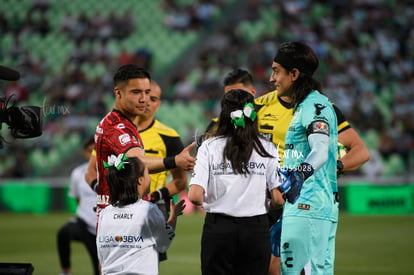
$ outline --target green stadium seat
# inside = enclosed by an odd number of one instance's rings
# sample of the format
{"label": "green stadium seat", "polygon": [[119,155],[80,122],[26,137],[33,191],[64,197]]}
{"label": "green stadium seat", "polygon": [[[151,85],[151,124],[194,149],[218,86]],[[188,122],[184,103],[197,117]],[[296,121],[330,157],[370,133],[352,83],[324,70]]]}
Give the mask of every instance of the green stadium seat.
{"label": "green stadium seat", "polygon": [[51,148],[48,153],[46,157],[47,161],[47,166],[52,168],[58,165],[59,165],[59,163],[61,156],[56,148]]}
{"label": "green stadium seat", "polygon": [[389,158],[388,161],[384,161],[384,166],[383,173],[382,175],[387,177],[388,176],[394,176],[401,175],[405,173],[405,167],[406,167],[403,160],[400,156],[396,154],[392,154]]}
{"label": "green stadium seat", "polygon": [[46,167],[47,163],[46,164],[46,159],[44,154],[40,148],[35,148],[29,153],[29,157],[28,157],[30,164],[34,167],[35,171],[35,176],[37,176],[41,174],[42,172]]}
{"label": "green stadium seat", "polygon": [[[44,58],[48,71],[45,77],[61,76],[64,65],[75,46],[75,42],[66,34],[60,31],[61,22],[67,14],[76,16],[84,12],[89,18],[99,11],[103,16],[107,16],[113,11],[117,15],[123,15],[125,11],[131,11],[133,15],[140,14],[139,18],[134,16],[136,30],[124,40],[111,40],[107,42],[114,59],[119,53],[122,46],[131,52],[135,52],[138,48],[145,47],[153,50],[153,67],[161,72],[168,69],[200,37],[200,32],[194,31],[184,32],[173,32],[161,22],[165,15],[164,11],[160,7],[160,2],[151,0],[129,1],[97,0],[62,0],[50,2],[50,9],[45,13],[50,23],[51,31],[45,36],[27,32],[21,34],[19,38],[22,45],[30,50],[30,54],[35,58]],[[34,169],[34,176],[48,176],[49,172],[55,170],[62,163],[64,159],[69,157],[72,150],[81,148],[81,138],[78,134],[62,136],[55,133],[44,133],[39,143],[33,143],[33,149],[28,153],[28,158]],[[201,120],[201,116],[196,114],[197,110],[189,109],[193,116],[189,118],[186,106],[178,105],[172,107],[181,118],[182,124],[170,115],[170,111],[166,112],[164,121],[184,135],[193,129],[193,125]],[[7,10],[6,16],[11,21],[15,18],[23,21],[32,5],[32,0],[19,0],[19,6],[11,1],[2,1],[2,9]],[[87,75],[87,79],[92,80],[108,70],[107,66],[100,64],[85,65],[82,69]],[[0,40],[1,51],[8,51],[12,47],[13,39],[11,33],[5,33]],[[41,105],[46,95],[39,91],[31,91],[30,104]],[[6,57],[2,57],[2,64],[13,67],[19,61]],[[113,106],[113,93],[103,97],[109,111]],[[92,48],[96,46],[96,42],[84,42],[83,47]],[[71,111],[75,112],[82,109],[82,105],[75,105]],[[93,132],[98,119],[90,122]],[[51,147],[45,150],[38,144],[46,144]],[[44,121],[44,129],[48,129],[47,120]],[[40,17],[40,12],[36,11],[35,17]],[[193,3],[193,0],[183,0],[187,3]],[[150,25],[151,32],[146,31]]]}
{"label": "green stadium seat", "polygon": [[379,135],[376,131],[372,130],[369,130],[361,134],[361,137],[369,149],[378,148],[380,139]]}

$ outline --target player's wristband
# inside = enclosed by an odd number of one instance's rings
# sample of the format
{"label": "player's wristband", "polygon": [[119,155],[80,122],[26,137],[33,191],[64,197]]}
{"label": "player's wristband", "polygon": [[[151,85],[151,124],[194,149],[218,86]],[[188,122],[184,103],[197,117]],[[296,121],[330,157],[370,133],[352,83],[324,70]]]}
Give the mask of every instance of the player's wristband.
{"label": "player's wristband", "polygon": [[164,167],[168,170],[173,169],[177,167],[175,160],[175,156],[168,156],[170,157],[165,157],[163,160]]}
{"label": "player's wristband", "polygon": [[338,172],[342,172],[344,168],[344,165],[342,161],[341,160],[337,160],[337,168]]}
{"label": "player's wristband", "polygon": [[90,188],[91,186],[92,190],[96,192],[97,190],[98,184],[97,179],[94,179],[90,184]]}

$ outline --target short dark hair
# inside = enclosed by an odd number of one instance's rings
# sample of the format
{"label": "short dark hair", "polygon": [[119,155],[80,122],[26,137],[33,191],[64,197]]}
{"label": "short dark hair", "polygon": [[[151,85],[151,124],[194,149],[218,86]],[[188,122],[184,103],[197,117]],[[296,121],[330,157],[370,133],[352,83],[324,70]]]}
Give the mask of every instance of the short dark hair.
{"label": "short dark hair", "polygon": [[119,83],[126,82],[131,79],[137,78],[144,79],[148,79],[151,81],[150,73],[146,70],[145,69],[134,64],[127,64],[120,67],[115,74],[113,78],[114,85],[117,86]]}
{"label": "short dark hair", "polygon": [[245,85],[252,85],[252,87],[254,83],[252,75],[247,71],[239,68],[237,68],[228,73],[225,77],[223,81],[224,86],[232,85],[234,84],[241,83]]}

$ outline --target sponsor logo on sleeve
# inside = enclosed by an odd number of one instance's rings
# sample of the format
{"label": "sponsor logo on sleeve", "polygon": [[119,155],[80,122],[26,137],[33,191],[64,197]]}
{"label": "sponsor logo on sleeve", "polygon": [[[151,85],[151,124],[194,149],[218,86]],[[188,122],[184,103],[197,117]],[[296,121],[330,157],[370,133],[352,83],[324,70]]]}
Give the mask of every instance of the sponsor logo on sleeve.
{"label": "sponsor logo on sleeve", "polygon": [[100,126],[97,126],[96,131],[97,134],[103,134],[104,131],[103,130]]}
{"label": "sponsor logo on sleeve", "polygon": [[122,146],[126,146],[125,145],[130,143],[131,142],[131,138],[129,134],[123,134],[118,137],[120,142]]}

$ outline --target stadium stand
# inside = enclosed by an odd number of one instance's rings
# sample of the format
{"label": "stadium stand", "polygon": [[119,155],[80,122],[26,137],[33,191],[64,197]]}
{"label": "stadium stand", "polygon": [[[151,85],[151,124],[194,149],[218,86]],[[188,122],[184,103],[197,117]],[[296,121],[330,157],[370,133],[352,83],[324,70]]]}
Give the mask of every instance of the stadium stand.
{"label": "stadium stand", "polygon": [[[16,140],[11,147],[6,146],[0,153],[1,160],[0,171],[2,177],[37,176],[59,176],[71,169],[63,163],[76,159],[76,154],[70,154],[80,147],[80,139],[93,131],[100,118],[111,108],[113,103],[111,81],[111,73],[121,64],[117,62],[122,50],[126,50],[132,57],[131,62],[140,62],[151,70],[153,66],[159,70],[170,65],[186,51],[198,38],[197,32],[193,29],[177,32],[171,32],[170,27],[162,22],[167,12],[160,1],[124,1],[118,2],[105,0],[71,1],[48,2],[44,9],[33,9],[32,1],[22,0],[17,6],[15,1],[4,1],[0,13],[5,20],[6,27],[2,29],[0,63],[19,70],[22,76],[20,82],[26,87],[30,87],[29,97],[26,101],[18,100],[19,105],[39,105],[43,107],[44,131],[42,137],[24,141]],[[25,170],[25,175],[14,173],[15,167],[21,165],[14,156],[18,151],[24,151],[26,158],[20,161],[25,161],[30,168]],[[194,114],[186,117],[195,119],[180,126],[181,132],[189,132],[187,128],[202,121],[202,114]],[[47,18],[48,31],[42,32],[34,27],[41,18]],[[177,8],[187,9],[194,2],[178,1]],[[185,105],[176,107],[172,106],[176,113],[184,113]],[[12,138],[3,129],[2,134],[8,141]],[[217,16],[217,8],[212,16]],[[1,83],[6,88],[9,83]],[[178,124],[176,119],[171,125]],[[33,83],[35,77],[39,80]]]}
{"label": "stadium stand", "polygon": [[[259,93],[264,93],[272,89],[268,83],[270,63],[278,43],[287,40],[303,40],[311,44],[321,58],[321,66],[318,78],[323,80],[324,91],[339,106],[373,151],[381,156],[381,176],[393,176],[414,172],[414,95],[412,91],[414,66],[414,33],[410,24],[414,11],[414,4],[407,0],[397,1],[368,0],[350,1],[273,1],[195,0],[133,1],[87,0],[42,1],[42,7],[32,0],[4,0],[0,9],[0,64],[17,69],[23,77],[19,81],[29,92],[27,100],[17,102],[18,105],[39,105],[43,107],[44,133],[40,138],[13,141],[0,150],[0,177],[37,177],[66,175],[80,157],[75,154],[82,138],[92,133],[97,122],[113,105],[111,74],[123,62],[135,62],[147,67],[166,92],[166,96],[158,117],[177,129],[187,142],[192,141],[195,130],[204,128],[209,118],[216,114],[218,102],[222,93],[222,77],[233,67],[244,67],[253,73]],[[5,91],[9,83],[0,80],[0,91]],[[0,134],[9,141],[8,132],[4,126]]]}
{"label": "stadium stand", "polygon": [[[297,1],[248,1],[235,5],[232,13],[226,16],[226,23],[210,32],[201,49],[196,66],[192,67],[188,74],[179,71],[180,82],[172,75],[168,86],[176,87],[176,94],[181,95],[181,87],[190,87],[190,96],[206,100],[212,97],[211,87],[217,88],[221,87],[221,76],[234,66],[244,67],[253,73],[259,93],[265,93],[274,88],[268,85],[270,65],[278,43],[289,40],[302,40],[310,44],[316,51],[320,58],[321,62],[317,78],[322,80],[323,91],[343,110],[347,118],[363,137],[368,136],[366,140],[372,151],[378,152],[381,158],[378,176],[392,177],[398,175],[412,174],[414,162],[413,148],[414,144],[414,93],[409,88],[413,83],[414,64],[413,59],[414,34],[408,22],[414,13],[414,4],[409,1],[399,1],[399,6],[393,1],[328,1]],[[371,145],[371,138],[378,139],[376,147]],[[388,136],[388,145],[381,137]],[[395,17],[397,13],[402,15]],[[215,107],[211,105],[213,112]]]}

